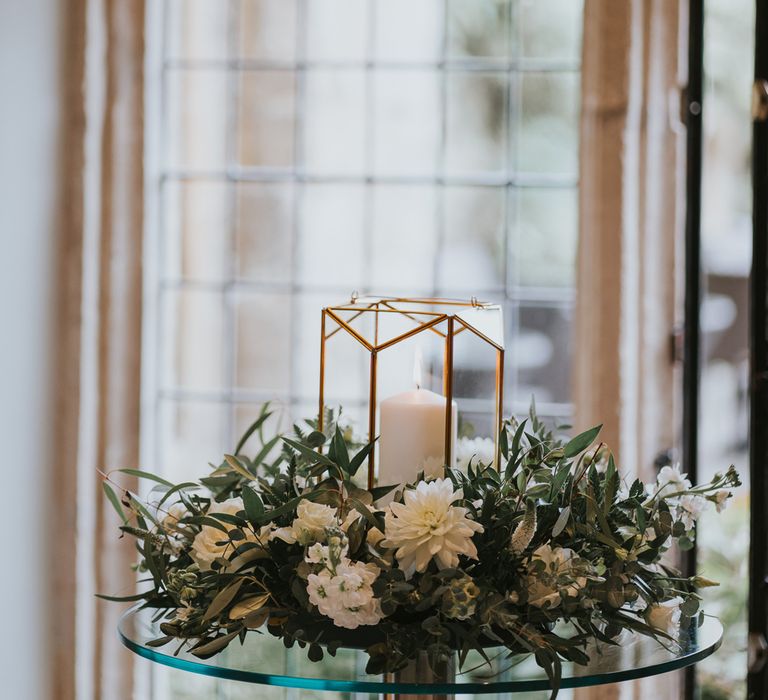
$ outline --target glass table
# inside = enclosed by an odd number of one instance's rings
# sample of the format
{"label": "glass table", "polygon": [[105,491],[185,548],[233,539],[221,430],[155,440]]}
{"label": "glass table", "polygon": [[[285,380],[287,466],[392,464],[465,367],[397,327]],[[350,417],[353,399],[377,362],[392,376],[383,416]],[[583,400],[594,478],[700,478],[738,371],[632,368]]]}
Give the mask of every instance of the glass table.
{"label": "glass table", "polygon": [[[551,687],[546,675],[530,656],[507,657],[503,648],[485,650],[493,662],[490,668],[477,653],[468,657],[462,670],[456,670],[454,678],[414,682],[411,678],[369,675],[365,673],[366,654],[359,650],[339,648],[335,657],[326,654],[322,661],[314,663],[308,660],[305,650],[296,646],[286,650],[281,640],[267,633],[250,632],[242,647],[236,639],[222,652],[207,660],[198,659],[183,648],[175,654],[181,642],[177,640],[159,648],[147,645],[152,640],[164,636],[153,618],[158,611],[131,609],[122,615],[119,625],[119,634],[123,644],[135,653],[154,662],[189,672],[250,683],[281,687],[356,693],[441,696],[457,694],[486,696],[496,693],[511,693],[547,690]],[[679,647],[667,649],[655,640],[626,632],[618,646],[597,643],[586,651],[592,660],[588,666],[563,663],[561,688],[573,688],[625,681],[668,672],[694,664],[716,651],[720,646],[723,629],[717,618],[706,617],[701,627],[694,626],[682,632]]]}

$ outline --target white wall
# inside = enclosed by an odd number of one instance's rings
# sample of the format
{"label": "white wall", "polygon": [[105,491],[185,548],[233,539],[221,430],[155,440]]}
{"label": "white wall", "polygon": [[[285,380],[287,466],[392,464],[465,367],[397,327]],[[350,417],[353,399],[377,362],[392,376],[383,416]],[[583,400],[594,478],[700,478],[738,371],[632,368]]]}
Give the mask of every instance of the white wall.
{"label": "white wall", "polygon": [[0,697],[33,700],[47,697],[48,676],[46,658],[46,509],[41,495],[47,491],[46,480],[54,467],[50,431],[52,415],[51,369],[52,365],[54,260],[58,171],[59,77],[61,6],[54,0],[0,0],[0,481],[2,492],[0,514],[4,555],[0,561],[0,605],[3,611],[0,632]]}

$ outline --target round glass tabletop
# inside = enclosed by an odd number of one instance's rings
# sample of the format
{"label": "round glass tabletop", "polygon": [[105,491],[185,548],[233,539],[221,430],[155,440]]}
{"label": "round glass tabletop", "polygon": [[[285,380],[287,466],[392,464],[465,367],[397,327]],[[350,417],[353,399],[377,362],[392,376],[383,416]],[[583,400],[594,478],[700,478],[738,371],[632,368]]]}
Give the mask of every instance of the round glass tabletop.
{"label": "round glass tabletop", "polygon": [[[286,650],[281,640],[267,633],[250,632],[242,646],[235,640],[224,651],[209,659],[201,660],[189,653],[181,642],[172,642],[160,648],[147,645],[153,640],[164,636],[159,627],[160,621],[152,621],[157,611],[132,608],[123,615],[118,626],[122,643],[135,653],[154,662],[190,672],[221,678],[266,685],[328,691],[412,694],[416,695],[513,693],[550,689],[550,683],[543,671],[530,656],[507,657],[505,648],[485,650],[493,663],[489,666],[478,654],[470,655],[452,679],[421,679],[426,676],[374,676],[365,673],[366,654],[359,650],[340,648],[334,657],[326,654],[320,662],[309,662],[305,650],[296,646]],[[626,632],[617,646],[598,643],[586,650],[592,660],[588,666],[563,663],[561,688],[572,688],[619,682],[664,673],[694,664],[717,650],[722,640],[722,626],[716,618],[706,617],[702,626],[683,631],[678,648],[666,648],[655,640]]]}

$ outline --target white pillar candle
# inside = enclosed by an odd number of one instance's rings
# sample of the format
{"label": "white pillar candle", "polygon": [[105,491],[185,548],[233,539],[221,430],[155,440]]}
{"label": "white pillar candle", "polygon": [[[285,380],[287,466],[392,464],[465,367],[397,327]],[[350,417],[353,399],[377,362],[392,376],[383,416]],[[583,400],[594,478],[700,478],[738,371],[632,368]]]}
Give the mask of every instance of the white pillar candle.
{"label": "white pillar candle", "polygon": [[[419,388],[384,399],[380,405],[379,475],[378,480],[380,485],[412,483],[418,472],[423,470],[426,476],[442,476],[445,463],[445,421],[446,397],[428,390]],[[457,404],[452,400],[451,443],[451,454],[456,456]]]}

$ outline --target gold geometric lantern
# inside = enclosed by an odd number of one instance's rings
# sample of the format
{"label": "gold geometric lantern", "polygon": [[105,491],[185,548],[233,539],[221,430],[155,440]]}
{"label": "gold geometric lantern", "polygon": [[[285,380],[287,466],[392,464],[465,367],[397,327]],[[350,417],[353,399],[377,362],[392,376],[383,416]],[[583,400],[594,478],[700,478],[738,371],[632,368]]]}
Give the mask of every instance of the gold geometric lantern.
{"label": "gold geometric lantern", "polygon": [[[348,303],[322,308],[320,360],[319,416],[321,432],[325,413],[326,375],[329,360],[333,355],[338,334],[347,335],[367,356],[367,394],[368,440],[373,443],[377,433],[377,420],[381,411],[381,453],[380,468],[403,457],[403,445],[408,443],[408,431],[432,432],[431,448],[418,447],[432,453],[429,459],[453,466],[457,426],[456,389],[456,360],[458,351],[475,367],[473,376],[481,377],[488,401],[492,401],[492,424],[495,463],[499,464],[499,436],[502,424],[504,355],[503,315],[500,306],[472,299],[460,300],[435,298],[359,297],[354,293]],[[420,358],[422,346],[428,347],[429,373],[438,392],[423,391],[420,377],[415,379],[416,391],[389,400],[384,395],[404,376],[403,366],[409,353],[402,348],[416,341],[413,357]],[[376,449],[375,444],[368,458],[368,488],[374,486]],[[399,360],[387,372],[383,371],[383,363],[390,357]],[[418,362],[413,375],[422,373]],[[440,450],[435,449],[435,440],[440,440]],[[385,435],[388,430],[399,435]],[[418,442],[422,438],[416,435],[412,438]],[[419,422],[420,417],[429,422]]]}

